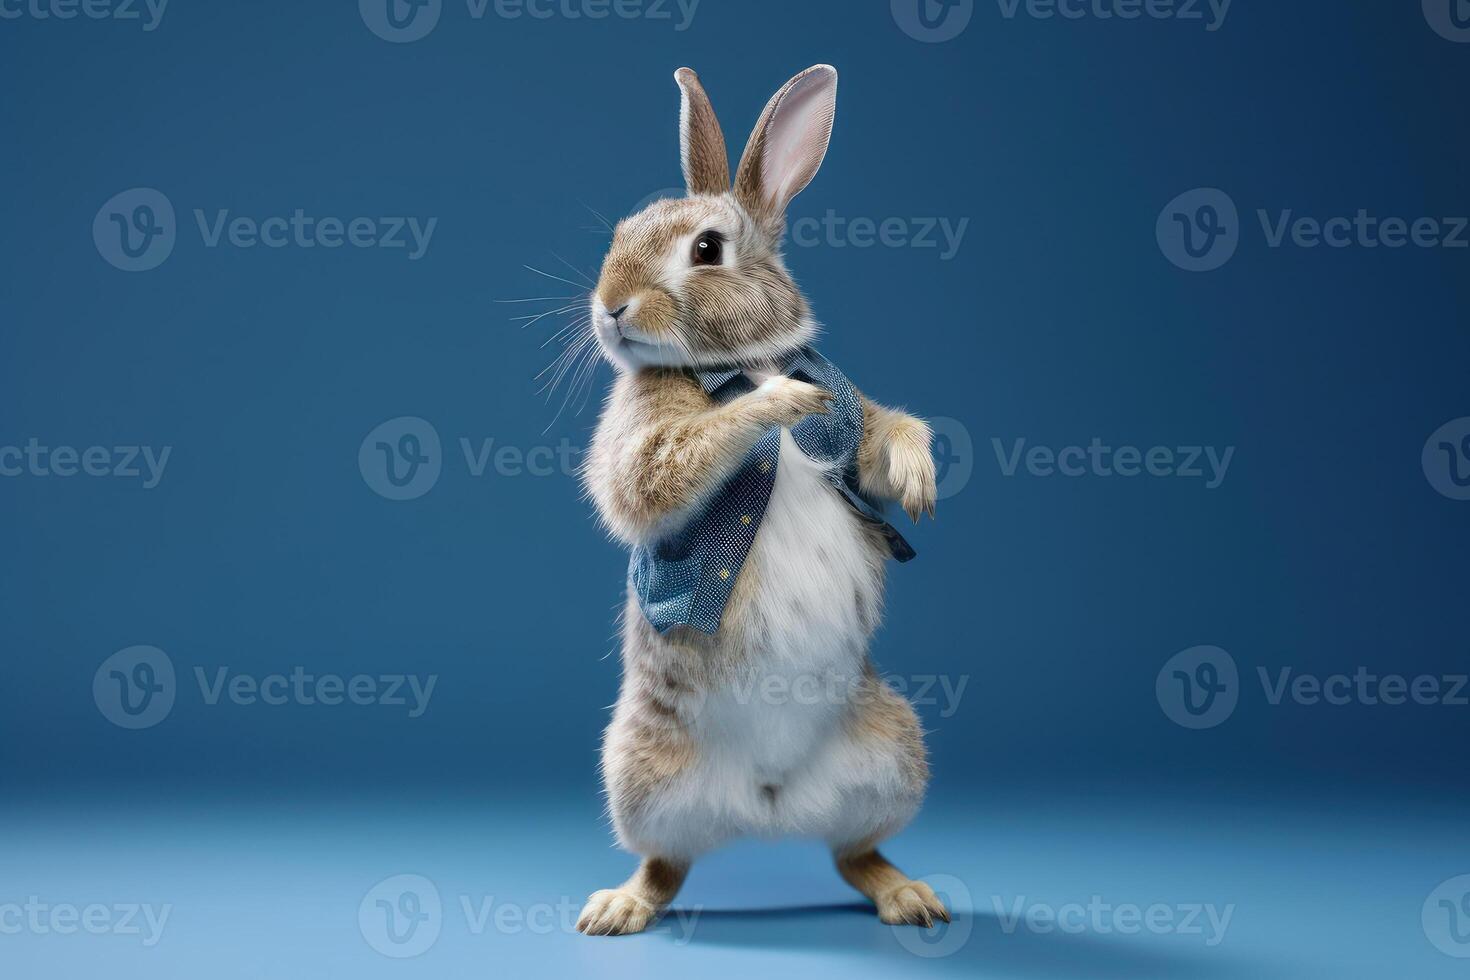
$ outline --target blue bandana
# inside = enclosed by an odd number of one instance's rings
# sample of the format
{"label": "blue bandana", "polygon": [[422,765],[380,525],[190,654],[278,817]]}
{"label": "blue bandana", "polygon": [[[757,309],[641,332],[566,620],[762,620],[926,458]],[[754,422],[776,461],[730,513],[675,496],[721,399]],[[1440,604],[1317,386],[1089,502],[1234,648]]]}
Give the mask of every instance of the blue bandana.
{"label": "blue bandana", "polygon": [[[661,634],[680,624],[712,636],[718,630],[722,615],[769,503],[779,464],[780,427],[773,427],[760,439],[725,485],[677,532],[651,545],[634,547],[630,562],[629,577],[645,616]],[[903,562],[913,558],[916,552],[885,519],[881,505],[865,497],[858,488],[857,453],[863,434],[863,410],[860,397],[848,378],[814,349],[806,346],[788,357],[782,373],[821,387],[834,396],[829,413],[805,417],[791,430],[794,443],[812,460],[831,465],[828,478],[848,503],[883,535],[894,558]],[[741,369],[696,372],[697,381],[713,399],[722,404],[755,388]]]}

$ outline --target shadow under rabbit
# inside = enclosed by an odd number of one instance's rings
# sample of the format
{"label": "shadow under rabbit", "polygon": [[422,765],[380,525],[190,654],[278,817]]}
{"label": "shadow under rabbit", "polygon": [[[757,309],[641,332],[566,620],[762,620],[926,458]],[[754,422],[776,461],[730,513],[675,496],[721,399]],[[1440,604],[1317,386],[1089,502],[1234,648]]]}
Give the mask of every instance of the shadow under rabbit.
{"label": "shadow under rabbit", "polygon": [[880,958],[896,967],[976,977],[991,975],[1049,978],[1119,980],[1157,977],[1172,980],[1209,980],[1246,975],[1257,977],[1288,976],[1267,964],[1243,961],[1218,948],[1186,948],[1157,937],[1007,930],[997,915],[954,909],[952,923],[928,929],[879,923],[871,905],[854,902],[759,908],[683,908],[677,904],[649,930],[662,941],[717,947],[818,952],[868,959]]}

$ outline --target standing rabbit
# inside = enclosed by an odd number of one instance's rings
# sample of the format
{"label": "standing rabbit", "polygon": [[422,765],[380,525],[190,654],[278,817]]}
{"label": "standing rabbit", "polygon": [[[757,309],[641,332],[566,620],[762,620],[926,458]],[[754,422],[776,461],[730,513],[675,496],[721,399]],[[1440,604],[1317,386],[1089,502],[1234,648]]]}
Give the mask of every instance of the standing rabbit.
{"label": "standing rabbit", "polygon": [[768,102],[749,140],[732,184],[723,134],[695,72],[679,69],[681,157],[688,197],[658,201],[618,224],[590,304],[597,341],[617,372],[584,467],[585,485],[610,533],[633,549],[622,629],[623,685],[603,747],[603,775],[618,841],[643,860],[623,885],[591,895],[577,925],[588,934],[638,933],[674,897],[695,857],[737,836],[802,835],[827,841],[842,877],[874,902],[883,922],[931,925],[949,914],[929,886],[905,876],[875,849],[915,815],[928,781],[922,734],[912,707],[879,679],[866,653],[882,604],[886,558],[910,559],[914,551],[883,518],[877,502],[896,499],[914,520],[934,507],[936,492],[929,429],[923,421],[868,400],[810,345],[818,328],[779,251],[788,203],[813,179],[826,153],[834,120],[837,73],[821,64],[792,77]]}

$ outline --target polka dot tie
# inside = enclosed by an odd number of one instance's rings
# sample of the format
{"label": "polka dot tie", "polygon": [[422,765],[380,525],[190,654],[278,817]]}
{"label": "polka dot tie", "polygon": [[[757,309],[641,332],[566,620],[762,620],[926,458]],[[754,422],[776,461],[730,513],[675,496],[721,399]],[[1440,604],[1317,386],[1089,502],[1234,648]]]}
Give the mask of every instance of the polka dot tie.
{"label": "polka dot tie", "polygon": [[[779,467],[780,427],[773,427],[762,436],[730,479],[679,531],[652,545],[635,547],[631,557],[628,577],[646,617],[661,634],[681,624],[711,635],[716,634],[725,608],[767,508]],[[791,431],[796,447],[814,460],[827,464],[832,485],[856,511],[883,534],[894,557],[901,562],[911,560],[916,553],[885,518],[881,506],[858,491],[856,458],[864,427],[861,399],[850,380],[814,349],[806,346],[790,356],[783,366],[784,374],[823,387],[834,398],[828,413],[804,417]],[[696,372],[696,379],[711,397],[722,404],[753,389],[754,385],[741,369]]]}

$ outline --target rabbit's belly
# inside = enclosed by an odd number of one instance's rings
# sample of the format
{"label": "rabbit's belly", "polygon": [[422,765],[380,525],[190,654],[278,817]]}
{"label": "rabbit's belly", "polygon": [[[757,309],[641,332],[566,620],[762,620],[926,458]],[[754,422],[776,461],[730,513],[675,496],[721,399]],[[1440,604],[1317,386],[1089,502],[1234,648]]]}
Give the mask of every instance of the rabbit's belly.
{"label": "rabbit's belly", "polygon": [[850,506],[826,480],[823,468],[804,455],[783,429],[777,481],[743,573],[754,576],[749,598],[737,611],[746,648],[734,680],[710,692],[697,726],[706,749],[721,759],[729,776],[763,785],[779,785],[786,774],[806,762],[836,730],[866,669],[866,646],[881,606],[883,558],[872,536]]}
{"label": "rabbit's belly", "polygon": [[894,808],[874,786],[885,785],[887,766],[851,736],[848,716],[866,703],[862,683],[867,670],[867,644],[881,605],[886,547],[827,480],[823,468],[805,456],[783,430],[776,484],[726,617],[734,647],[720,651],[729,668],[689,706],[697,752],[653,806],[638,837],[667,853],[696,854],[738,836],[816,836],[836,842],[855,840],[893,818]]}

